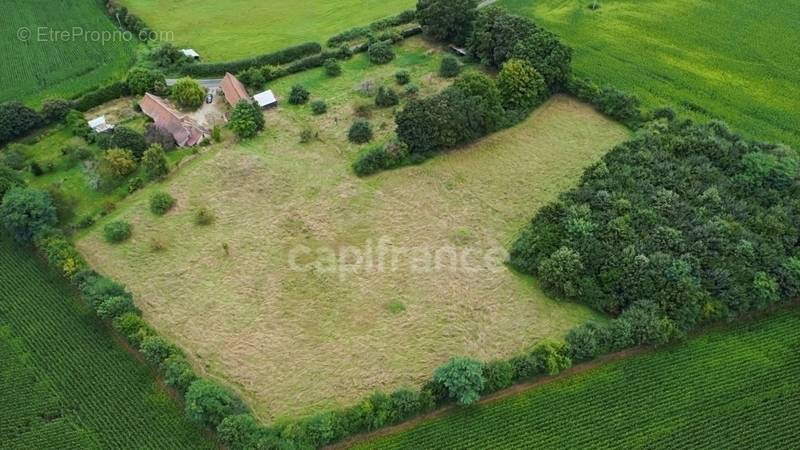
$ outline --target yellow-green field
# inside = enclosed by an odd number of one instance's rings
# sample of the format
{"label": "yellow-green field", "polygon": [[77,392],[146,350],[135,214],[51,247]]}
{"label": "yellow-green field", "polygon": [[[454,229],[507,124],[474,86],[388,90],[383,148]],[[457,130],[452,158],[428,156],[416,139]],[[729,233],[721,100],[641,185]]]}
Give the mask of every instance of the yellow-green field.
{"label": "yellow-green field", "polygon": [[[132,222],[135,236],[126,244],[111,246],[101,239],[102,222],[77,243],[94,267],[127,283],[148,320],[187,350],[201,370],[239,389],[261,418],[301,415],[317,407],[349,404],[375,389],[392,389],[421,382],[448,357],[461,354],[483,359],[509,355],[547,337],[560,338],[571,326],[593,316],[587,308],[546,298],[531,279],[513,273],[502,265],[502,251],[534,210],[574,183],[584,168],[629,134],[625,129],[569,97],[556,97],[541,107],[525,122],[473,145],[414,166],[359,180],[351,173],[349,163],[359,149],[346,142],[345,132],[352,119],[356,84],[343,76],[329,82],[343,84],[339,98],[328,98],[331,108],[325,116],[312,116],[306,107],[283,106],[267,113],[268,132],[245,144],[224,143],[211,148],[178,170],[166,183],[145,189],[126,200],[112,217]],[[389,84],[394,71],[423,51],[435,62],[442,56],[440,50],[426,50],[414,39],[402,48],[394,66],[365,67],[362,76]],[[153,216],[146,207],[149,195],[160,188],[178,199],[177,208],[162,218]],[[358,251],[377,255],[382,242],[399,259],[372,257],[385,265],[358,264]],[[390,111],[385,110],[372,116],[379,140],[391,132]],[[208,227],[194,225],[194,211],[202,205],[212,210],[217,220]],[[411,76],[423,92],[443,83],[438,77],[414,72]],[[318,69],[295,77],[315,86],[311,93],[326,93]],[[307,125],[319,131],[318,141],[298,144],[299,131]],[[365,65],[362,55],[344,63],[345,75]],[[439,263],[423,267],[419,261],[441,249]],[[331,271],[325,250],[334,251],[342,265]],[[319,261],[317,269],[293,268],[293,260],[300,266]],[[291,77],[275,86],[281,96]],[[167,248],[161,252],[151,250],[154,240]],[[449,257],[462,254],[466,263]]]}
{"label": "yellow-green field", "polygon": [[732,0],[721,2],[694,0],[600,0],[600,10],[593,11],[588,8],[590,0],[501,0],[497,3],[516,13],[533,18],[537,23],[558,34],[574,49],[574,68],[579,75],[589,77],[600,83],[607,83],[640,96],[647,107],[673,105],[682,111],[698,118],[718,117],[728,122],[734,130],[760,140],[783,142],[800,149],[800,88],[800,8],[795,0]]}
{"label": "yellow-green field", "polygon": [[416,7],[416,0],[301,0],[295,1],[273,0],[123,0],[119,3],[128,7],[130,11],[139,16],[152,28],[173,34],[176,45],[192,47],[198,51],[206,61],[223,61],[252,56],[273,51],[304,42],[313,41],[323,43],[330,37],[351,27],[366,25],[372,21]]}

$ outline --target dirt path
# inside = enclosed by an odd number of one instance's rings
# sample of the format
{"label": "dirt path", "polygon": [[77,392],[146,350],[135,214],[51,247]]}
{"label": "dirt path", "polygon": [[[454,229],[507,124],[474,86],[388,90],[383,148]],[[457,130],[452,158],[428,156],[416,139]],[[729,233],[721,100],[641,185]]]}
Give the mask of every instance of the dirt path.
{"label": "dirt path", "polygon": [[[602,365],[635,355],[653,351],[653,348],[639,347],[603,356],[591,361],[575,365],[555,376],[545,376],[528,382],[517,384],[505,389],[482,398],[478,403],[482,405],[489,404],[539,387],[574,375],[590,371]],[[383,428],[370,433],[360,434],[342,442],[326,447],[327,450],[337,450],[349,448],[357,444],[370,441],[380,437],[404,431],[413,428],[423,422],[431,420],[452,412],[458,409],[457,405],[452,404],[393,426]]]}

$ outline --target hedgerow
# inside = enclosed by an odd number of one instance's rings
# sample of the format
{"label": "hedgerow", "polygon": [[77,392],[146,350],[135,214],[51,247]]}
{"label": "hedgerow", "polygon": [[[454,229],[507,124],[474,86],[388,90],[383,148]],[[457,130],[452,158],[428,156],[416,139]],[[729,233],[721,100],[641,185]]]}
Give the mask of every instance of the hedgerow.
{"label": "hedgerow", "polygon": [[416,11],[412,10],[408,10],[402,12],[398,15],[378,20],[364,27],[356,27],[340,33],[328,39],[326,45],[329,47],[338,47],[348,42],[359,38],[366,37],[372,33],[386,29],[410,23],[415,21]]}
{"label": "hedgerow", "polygon": [[43,124],[42,118],[37,112],[26,106],[18,102],[10,102],[0,104],[0,147],[16,138],[24,135]]}
{"label": "hedgerow", "polygon": [[[623,92],[611,86],[600,87],[590,80],[570,77],[565,87],[568,92],[580,99],[595,106],[598,110],[608,116],[632,127],[638,126],[644,118],[639,108],[641,102],[637,97]],[[654,111],[655,118],[660,118],[664,114],[663,118],[674,119],[676,114],[671,109],[667,111],[663,110]]]}
{"label": "hedgerow", "polygon": [[323,49],[318,43],[312,42],[306,43],[284,49],[279,51],[248,58],[226,62],[212,63],[203,63],[191,64],[184,67],[183,71],[184,75],[195,76],[193,77],[220,75],[226,72],[236,73],[252,67],[260,67],[268,65],[279,65],[286,64],[300,59],[304,57],[320,53]]}

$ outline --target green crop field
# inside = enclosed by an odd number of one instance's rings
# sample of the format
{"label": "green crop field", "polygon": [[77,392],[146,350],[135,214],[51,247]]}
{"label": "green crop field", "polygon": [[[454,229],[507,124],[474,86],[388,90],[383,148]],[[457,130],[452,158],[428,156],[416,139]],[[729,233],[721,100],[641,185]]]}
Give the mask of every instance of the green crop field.
{"label": "green crop field", "polygon": [[647,106],[674,105],[696,117],[716,116],[728,122],[736,130],[757,139],[783,142],[800,149],[800,88],[800,30],[800,11],[795,0],[734,0],[723,2],[692,0],[602,0],[600,9],[594,12],[588,8],[590,0],[500,0],[500,4],[516,13],[529,16],[546,28],[558,34],[574,48],[574,66],[577,73],[639,95]]}
{"label": "green crop field", "polygon": [[[52,1],[48,0],[12,0],[4,3],[3,13],[0,17],[0,54],[3,60],[0,82],[0,101],[19,100],[35,105],[48,97],[67,97],[79,94],[114,78],[123,77],[134,57],[134,43],[118,39],[107,43],[93,35],[99,32],[113,33],[116,29],[102,10],[97,0]],[[56,32],[67,31],[70,36],[50,35],[50,29]],[[73,38],[73,29],[82,33]]]}
{"label": "green crop field", "polygon": [[304,42],[313,41],[324,43],[328,38],[351,27],[365,25],[377,19],[399,13],[416,5],[416,0],[227,0],[223,1],[211,0],[122,0],[121,4],[140,17],[151,27],[159,31],[171,33],[176,45],[195,48],[205,60],[222,61],[246,57],[273,51]]}
{"label": "green crop field", "polygon": [[714,331],[692,339],[687,343],[618,361],[532,389],[523,394],[466,409],[426,422],[410,430],[357,446],[361,449],[543,448],[797,448],[800,443],[800,344],[800,312],[795,310],[757,321],[742,323],[728,329]]}
{"label": "green crop field", "polygon": [[76,298],[68,286],[25,249],[19,248],[0,235],[0,393],[0,447],[7,449],[192,449],[213,448],[196,426],[188,422],[177,404],[156,382],[149,370],[111,339],[107,331]]}

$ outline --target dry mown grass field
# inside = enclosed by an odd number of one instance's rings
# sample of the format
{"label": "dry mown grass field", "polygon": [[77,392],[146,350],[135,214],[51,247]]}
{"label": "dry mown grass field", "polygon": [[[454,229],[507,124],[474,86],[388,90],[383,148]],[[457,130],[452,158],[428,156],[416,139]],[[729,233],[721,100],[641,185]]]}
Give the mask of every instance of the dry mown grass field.
{"label": "dry mown grass field", "polygon": [[[593,316],[587,308],[546,298],[531,279],[512,273],[500,263],[496,250],[505,248],[533,212],[575,182],[585,167],[627,136],[627,131],[571,98],[556,97],[540,108],[523,124],[422,164],[361,179],[353,176],[348,165],[357,149],[347,143],[343,133],[353,116],[349,104],[334,105],[326,116],[314,117],[301,108],[285,107],[267,113],[268,131],[251,143],[216,145],[183,167],[165,183],[132,195],[113,217],[132,222],[135,236],[127,243],[113,247],[101,239],[102,222],[77,243],[93,266],[128,284],[149,321],[182,346],[202,370],[238,389],[261,418],[302,415],[317,407],[350,404],[374,389],[391,389],[425,380],[434,368],[453,355],[467,355],[483,359],[506,356],[547,337],[558,338],[570,327]],[[376,247],[381,237],[390,249],[405,249],[396,265],[386,258],[383,270],[350,264],[342,271],[292,269],[293,254],[300,265],[312,262],[328,248],[339,254]],[[471,250],[474,270],[465,271],[445,254],[440,271],[414,271],[421,249],[443,249],[460,254]],[[149,194],[160,188],[178,198],[177,207],[164,217],[152,216],[147,207]],[[321,130],[318,142],[298,144],[299,130],[311,122]],[[211,226],[194,225],[194,211],[204,205],[217,217]],[[150,249],[154,239],[167,246],[162,252]],[[487,263],[481,256],[492,250],[494,258]],[[355,262],[352,253],[344,262]]]}

